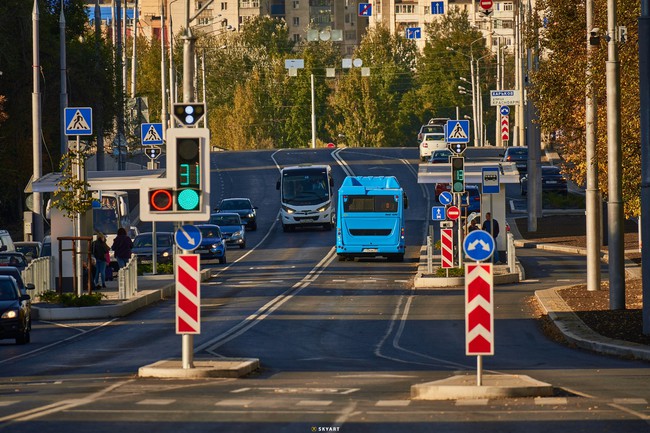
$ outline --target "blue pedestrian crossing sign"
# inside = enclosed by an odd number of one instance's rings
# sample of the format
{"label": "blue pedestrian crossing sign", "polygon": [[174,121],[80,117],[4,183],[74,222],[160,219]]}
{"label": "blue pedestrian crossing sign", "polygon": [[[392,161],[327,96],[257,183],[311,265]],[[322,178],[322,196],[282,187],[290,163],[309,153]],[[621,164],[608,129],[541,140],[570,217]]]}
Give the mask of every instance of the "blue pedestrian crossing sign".
{"label": "blue pedestrian crossing sign", "polygon": [[202,240],[202,236],[201,232],[197,226],[187,224],[180,227],[175,233],[175,241],[178,247],[184,250],[192,251],[196,249],[200,244]]}
{"label": "blue pedestrian crossing sign", "polygon": [[446,219],[446,211],[445,206],[433,206],[432,209],[432,220],[437,221],[442,221]]}
{"label": "blue pedestrian crossing sign", "polygon": [[456,119],[447,121],[446,128],[446,143],[469,143],[469,120],[460,120]]}
{"label": "blue pedestrian crossing sign", "polygon": [[358,8],[358,16],[363,17],[368,17],[372,16],[372,4],[370,3],[359,3]]}
{"label": "blue pedestrian crossing sign", "polygon": [[65,116],[65,136],[86,135],[92,135],[92,108],[88,107],[67,107],[64,112]]}
{"label": "blue pedestrian crossing sign", "polygon": [[141,139],[142,145],[154,145],[163,144],[162,129],[162,123],[141,123]]}
{"label": "blue pedestrian crossing sign", "polygon": [[487,231],[481,230],[474,230],[467,235],[463,243],[463,248],[466,254],[471,260],[480,261],[490,258],[494,252],[495,248],[495,242],[492,236]]}

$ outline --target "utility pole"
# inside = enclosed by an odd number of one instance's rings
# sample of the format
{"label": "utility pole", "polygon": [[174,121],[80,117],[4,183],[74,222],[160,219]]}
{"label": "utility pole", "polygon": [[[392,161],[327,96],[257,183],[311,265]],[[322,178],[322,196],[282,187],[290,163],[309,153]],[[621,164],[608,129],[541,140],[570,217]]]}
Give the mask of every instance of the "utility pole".
{"label": "utility pole", "polygon": [[[638,21],[640,90],[640,119],[641,141],[641,214],[645,222],[650,219],[650,84],[647,79],[650,74],[650,0],[641,0],[641,15]],[[642,311],[643,333],[650,336],[650,253],[650,228],[642,229],[642,244],[645,248],[642,252],[642,288],[643,302]]]}
{"label": "utility pole", "polygon": [[167,122],[167,97],[166,68],[165,61],[166,57],[165,48],[165,26],[164,3],[161,3],[161,27],[160,31],[161,45],[161,118],[163,134],[163,138],[166,138]]}
{"label": "utility pole", "polygon": [[[32,28],[33,46],[33,82],[32,105],[33,174],[32,181],[38,180],[42,175],[41,132],[42,116],[40,82],[40,48],[39,40],[40,30],[39,26],[40,16],[38,8],[37,0],[34,0],[32,18],[33,30]],[[42,197],[41,193],[33,192],[32,239],[42,242],[43,234]],[[64,117],[62,112],[61,116]]]}
{"label": "utility pole", "polygon": [[593,34],[593,0],[586,0],[587,59],[586,74],[586,150],[587,172],[586,205],[587,281],[587,291],[593,291],[600,290],[601,281],[600,260],[601,236],[601,202],[598,184],[597,129],[598,125],[597,114],[597,98],[596,91],[593,81],[592,70],[593,66],[592,62],[593,54],[599,43],[599,34]]}
{"label": "utility pole", "polygon": [[608,46],[608,59],[606,63],[607,111],[608,165],[608,239],[609,261],[610,309],[615,310],[625,309],[625,284],[624,251],[623,209],[621,180],[622,176],[622,152],[620,142],[620,68],[618,56],[617,24],[616,15],[617,11],[616,0],[607,0],[608,28],[607,38]]}
{"label": "utility pole", "polygon": [[[102,123],[103,122],[99,121],[96,124],[96,138],[97,142],[96,149],[96,171],[102,171],[105,169],[104,158],[105,154],[104,149],[104,133]],[[95,0],[95,43],[96,61],[95,66],[98,73],[101,67],[100,51],[101,31],[101,12],[99,4],[99,0]],[[102,119],[103,115],[103,102],[100,97],[97,103],[97,109],[96,113],[97,119]]]}

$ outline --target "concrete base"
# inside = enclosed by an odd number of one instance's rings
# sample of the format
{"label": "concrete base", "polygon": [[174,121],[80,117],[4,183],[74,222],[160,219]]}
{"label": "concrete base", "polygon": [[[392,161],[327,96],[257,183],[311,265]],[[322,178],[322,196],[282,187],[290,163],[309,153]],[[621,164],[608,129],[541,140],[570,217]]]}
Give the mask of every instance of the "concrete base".
{"label": "concrete base", "polygon": [[216,360],[194,360],[193,364],[194,368],[184,369],[183,367],[182,360],[163,360],[147,366],[140,367],[138,373],[138,377],[191,379],[210,378],[238,378],[249,374],[259,368],[259,359],[239,358],[225,358]]}
{"label": "concrete base", "polygon": [[465,399],[496,398],[553,396],[553,385],[536,380],[524,375],[482,375],[482,386],[477,386],[477,376],[473,375],[460,375],[437,381],[414,385],[411,388],[411,398],[415,400],[442,400]]}

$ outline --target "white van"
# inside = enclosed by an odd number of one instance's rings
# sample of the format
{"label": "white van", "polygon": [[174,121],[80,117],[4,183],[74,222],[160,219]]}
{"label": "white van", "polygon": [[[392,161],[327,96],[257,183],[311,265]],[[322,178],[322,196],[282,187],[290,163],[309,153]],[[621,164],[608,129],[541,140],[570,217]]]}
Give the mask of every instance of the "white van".
{"label": "white van", "polygon": [[11,252],[15,251],[15,247],[12,239],[11,236],[7,230],[0,230],[0,251],[7,251]]}

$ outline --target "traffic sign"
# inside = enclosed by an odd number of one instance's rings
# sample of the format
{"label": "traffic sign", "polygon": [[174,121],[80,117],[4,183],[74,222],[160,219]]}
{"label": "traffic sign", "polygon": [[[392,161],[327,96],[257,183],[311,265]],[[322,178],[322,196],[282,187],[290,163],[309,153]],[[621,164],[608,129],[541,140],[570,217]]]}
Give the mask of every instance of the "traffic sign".
{"label": "traffic sign", "polygon": [[466,335],[466,355],[494,355],[494,317],[493,294],[493,272],[491,263],[477,264],[466,263],[465,268],[465,313]]}
{"label": "traffic sign", "polygon": [[493,5],[493,1],[491,0],[480,0],[479,4],[482,9],[487,10],[491,9]]}
{"label": "traffic sign", "polygon": [[453,198],[452,194],[448,191],[444,191],[439,195],[438,200],[441,204],[446,205],[450,204],[452,202]]}
{"label": "traffic sign", "polygon": [[449,229],[441,229],[441,268],[453,268],[453,229],[447,228]]}
{"label": "traffic sign", "polygon": [[64,110],[65,118],[65,136],[86,135],[92,135],[92,108],[88,107],[69,107]]}
{"label": "traffic sign", "polygon": [[372,4],[370,3],[359,3],[358,8],[358,16],[363,17],[368,17],[372,16]]}
{"label": "traffic sign", "polygon": [[202,239],[202,235],[200,230],[196,226],[192,225],[184,225],[175,232],[175,241],[178,247],[184,250],[192,251],[196,249],[200,244]]}
{"label": "traffic sign", "polygon": [[175,266],[176,300],[176,334],[200,334],[200,256],[196,254],[182,254],[176,255]]}
{"label": "traffic sign", "polygon": [[505,116],[509,115],[510,111],[509,107],[506,105],[504,105],[500,107],[500,114],[504,116]]}
{"label": "traffic sign", "polygon": [[410,28],[406,28],[405,33],[406,31],[406,36],[405,34],[406,39],[420,39],[421,37],[421,28],[419,27],[412,27]]}
{"label": "traffic sign", "polygon": [[474,230],[465,237],[463,244],[463,248],[466,254],[471,260],[480,261],[490,258],[494,252],[495,248],[495,242],[492,236],[487,231],[481,230]]}
{"label": "traffic sign", "polygon": [[144,153],[145,151],[146,156],[153,160],[157,159],[162,153],[162,149],[160,147],[156,146],[151,146],[146,148],[145,147]]}
{"label": "traffic sign", "polygon": [[460,216],[460,209],[456,206],[451,206],[447,208],[447,217],[452,220],[457,220]]}
{"label": "traffic sign", "polygon": [[431,14],[435,15],[438,14],[444,14],[444,1],[434,1],[432,2],[431,3]]}
{"label": "traffic sign", "polygon": [[163,144],[163,132],[162,123],[142,123],[141,126],[141,143],[145,146],[150,145],[154,145]]}
{"label": "traffic sign", "polygon": [[490,90],[490,98],[491,106],[504,106],[515,105],[519,104],[520,100],[520,94],[519,90]]}
{"label": "traffic sign", "polygon": [[448,120],[446,125],[445,136],[446,134],[445,141],[448,143],[469,143],[469,120]]}
{"label": "traffic sign", "polygon": [[509,139],[509,116],[507,115],[501,115],[501,137],[503,141],[508,141]]}
{"label": "traffic sign", "polygon": [[440,221],[445,220],[446,213],[445,211],[445,207],[443,206],[433,206],[432,209],[432,220],[436,221]]}
{"label": "traffic sign", "polygon": [[498,194],[500,191],[500,175],[498,167],[482,167],[482,194]]}

